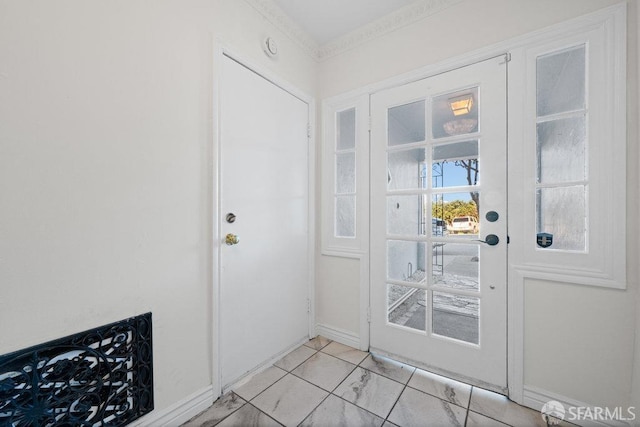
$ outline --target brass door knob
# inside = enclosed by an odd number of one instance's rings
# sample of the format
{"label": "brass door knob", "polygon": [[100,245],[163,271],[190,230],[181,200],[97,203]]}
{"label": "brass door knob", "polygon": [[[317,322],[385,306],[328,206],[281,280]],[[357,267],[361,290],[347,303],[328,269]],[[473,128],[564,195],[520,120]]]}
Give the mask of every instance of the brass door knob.
{"label": "brass door knob", "polygon": [[226,235],[225,239],[225,243],[228,245],[235,245],[239,243],[239,238],[234,234],[230,233]]}

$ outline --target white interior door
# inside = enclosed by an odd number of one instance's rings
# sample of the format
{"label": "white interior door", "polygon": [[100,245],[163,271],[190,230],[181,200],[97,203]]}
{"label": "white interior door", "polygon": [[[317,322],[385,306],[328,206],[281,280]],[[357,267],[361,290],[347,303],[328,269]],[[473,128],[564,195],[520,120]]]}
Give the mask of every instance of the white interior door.
{"label": "white interior door", "polygon": [[[220,367],[222,388],[226,386],[308,336],[309,249],[308,138],[307,131],[309,116],[308,104],[225,55],[220,77],[220,148],[219,229],[222,237],[219,242],[220,270]],[[230,245],[223,241],[227,234],[238,236],[238,242],[229,241]]]}
{"label": "white interior door", "polygon": [[506,141],[506,63],[502,56],[372,95],[371,210],[371,349],[492,389],[504,389],[507,384],[506,304],[507,300]]}

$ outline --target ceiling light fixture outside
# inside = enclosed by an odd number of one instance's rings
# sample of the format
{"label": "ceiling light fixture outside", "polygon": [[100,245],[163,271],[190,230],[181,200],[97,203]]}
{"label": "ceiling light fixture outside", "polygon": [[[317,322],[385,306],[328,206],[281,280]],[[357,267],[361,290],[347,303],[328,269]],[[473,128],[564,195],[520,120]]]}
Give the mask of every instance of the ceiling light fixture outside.
{"label": "ceiling light fixture outside", "polygon": [[449,104],[454,116],[458,116],[463,115],[470,113],[471,109],[473,105],[473,96],[470,92],[469,94],[467,94],[452,98],[449,99]]}

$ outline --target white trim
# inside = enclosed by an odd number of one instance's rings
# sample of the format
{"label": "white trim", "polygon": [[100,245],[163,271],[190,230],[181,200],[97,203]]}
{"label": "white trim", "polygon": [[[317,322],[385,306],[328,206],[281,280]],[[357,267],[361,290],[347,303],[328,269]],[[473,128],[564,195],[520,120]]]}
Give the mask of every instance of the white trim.
{"label": "white trim", "polygon": [[225,394],[230,391],[235,389],[248,382],[254,376],[269,368],[276,362],[284,357],[291,352],[309,341],[309,337],[304,337],[284,350],[271,357],[250,371],[242,375],[223,387],[222,394]]}
{"label": "white trim", "polygon": [[[355,98],[348,98],[333,102],[323,102],[322,107],[323,120],[322,137],[322,161],[321,198],[322,202],[321,229],[321,248],[322,254],[327,254],[339,252],[347,253],[365,253],[368,247],[368,220],[369,200],[368,196],[369,180],[369,136],[368,125],[369,115],[368,96],[362,95]],[[336,113],[354,108],[355,110],[355,142],[354,149],[356,160],[356,190],[355,238],[335,237],[335,201],[336,175],[335,171],[336,139]]]}
{"label": "white trim", "polygon": [[[513,152],[523,152],[521,165],[517,180],[509,181],[514,193],[520,191],[526,195],[516,207],[521,219],[511,223],[513,231],[511,237],[518,247],[511,260],[513,267],[519,269],[525,277],[618,289],[626,289],[625,240],[624,228],[626,221],[625,168],[616,166],[625,164],[626,130],[626,87],[625,48],[626,20],[624,7],[618,7],[597,24],[592,22],[583,27],[579,20],[565,25],[566,33],[558,34],[553,39],[543,39],[516,51],[512,51],[513,63],[523,67],[510,82],[511,95],[525,102],[510,108],[510,119],[518,120],[517,126],[509,126]],[[539,56],[581,45],[586,46],[586,72],[589,77],[586,96],[588,111],[588,196],[586,201],[588,226],[587,250],[580,252],[536,248],[533,239],[535,235],[535,189],[540,186],[536,184],[534,159],[536,155],[536,63]],[[622,207],[612,220],[609,210],[613,205]]]}
{"label": "white trim", "polygon": [[177,426],[181,425],[210,407],[216,399],[216,397],[212,386],[209,386],[194,393],[166,408],[160,411],[155,411],[130,424],[134,427],[171,426]]}
{"label": "white trim", "polygon": [[488,46],[458,55],[437,63],[424,66],[411,71],[394,76],[387,79],[327,98],[324,102],[335,103],[348,99],[368,94],[373,94],[380,91],[420,80],[461,67],[505,54],[511,50],[524,47],[531,44],[546,40],[552,40],[557,37],[569,34],[577,29],[584,29],[597,28],[608,18],[622,10],[626,10],[626,3],[621,3],[548,27],[540,29],[524,35],[513,38]]}
{"label": "white trim", "polygon": [[299,24],[294,21],[272,0],[244,0],[253,8],[300,47],[316,61],[321,61],[348,51],[367,42],[437,13],[462,1],[463,0],[424,0],[416,1],[352,31],[342,36],[321,45],[310,36]]}
{"label": "white trim", "polygon": [[316,330],[318,334],[324,337],[348,346],[355,348],[359,348],[360,344],[360,337],[355,333],[338,328],[323,324],[316,324]]}
{"label": "white trim", "polygon": [[461,2],[463,0],[425,0],[414,2],[340,37],[330,41],[319,47],[316,53],[317,60],[321,61],[338,55],[344,53],[370,41],[411,24],[441,11]]}
{"label": "white trim", "polygon": [[337,248],[329,247],[321,251],[321,255],[325,256],[334,257],[354,259],[360,260],[367,253],[360,251],[350,251],[343,248],[335,247]]}
{"label": "white trim", "polygon": [[316,223],[317,219],[316,212],[316,198],[317,196],[316,183],[316,104],[314,98],[309,98],[308,103],[309,112],[308,165],[308,234],[308,289],[309,311],[308,315],[309,329],[309,337],[316,337],[315,325],[316,321],[315,312],[315,262],[316,240]]}
{"label": "white trim", "polygon": [[319,47],[318,43],[297,23],[290,18],[276,3],[271,0],[244,0],[279,30],[283,32],[286,36],[301,47],[308,55],[317,60]]}
{"label": "white trim", "polygon": [[359,315],[360,333],[360,350],[364,351],[368,351],[370,346],[370,276],[370,251],[365,255],[363,255],[359,262],[360,266],[360,311]]}
{"label": "white trim", "polygon": [[[370,308],[369,266],[369,256],[368,252],[342,251],[323,251],[321,255],[341,258],[354,259],[359,261],[359,293],[360,297],[359,302],[359,327],[360,333],[359,335],[344,331],[341,331],[340,334],[346,333],[350,338],[352,344],[347,344],[364,351],[368,351],[370,344],[369,312]],[[323,328],[327,328],[331,331],[338,330],[326,325],[322,325]],[[318,334],[324,336],[323,332],[317,331]],[[357,342],[357,346],[353,344],[354,338]]]}
{"label": "white trim", "polygon": [[308,122],[310,129],[308,144],[308,252],[308,296],[310,307],[307,318],[309,324],[308,329],[309,337],[315,336],[315,235],[316,231],[315,224],[315,138],[314,133],[316,116],[315,99],[280,77],[242,55],[222,41],[216,38],[213,42],[214,48],[213,69],[214,73],[213,80],[213,131],[212,154],[214,158],[212,165],[213,172],[212,201],[213,214],[212,235],[212,339],[211,356],[212,376],[211,380],[213,393],[215,398],[219,397],[222,393],[221,374],[219,361],[220,350],[219,340],[220,332],[219,305],[220,285],[220,254],[218,242],[222,240],[221,230],[222,222],[222,214],[220,210],[220,145],[221,141],[220,130],[220,101],[219,92],[221,64],[225,55],[249,69],[308,105]]}
{"label": "white trim", "polygon": [[[524,389],[524,398],[523,405],[538,411],[540,411],[545,403],[552,401],[560,402],[564,407],[567,414],[570,408],[593,408],[598,405],[592,405],[535,387],[527,385]],[[631,424],[625,422],[608,420],[606,422],[599,420],[591,420],[589,419],[581,420],[567,419],[566,415],[564,420],[574,424],[585,426],[627,426]],[[626,407],[622,409],[626,412]]]}

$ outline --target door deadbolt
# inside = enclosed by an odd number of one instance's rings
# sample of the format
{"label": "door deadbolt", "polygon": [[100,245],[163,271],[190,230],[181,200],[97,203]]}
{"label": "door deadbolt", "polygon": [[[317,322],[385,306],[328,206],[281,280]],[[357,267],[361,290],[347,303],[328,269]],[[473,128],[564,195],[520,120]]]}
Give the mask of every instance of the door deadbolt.
{"label": "door deadbolt", "polygon": [[234,223],[236,219],[236,218],[235,214],[231,213],[228,213],[226,216],[226,221],[229,223]]}
{"label": "door deadbolt", "polygon": [[495,211],[489,211],[488,213],[487,211],[485,218],[490,222],[496,222],[499,218],[499,214]]}

